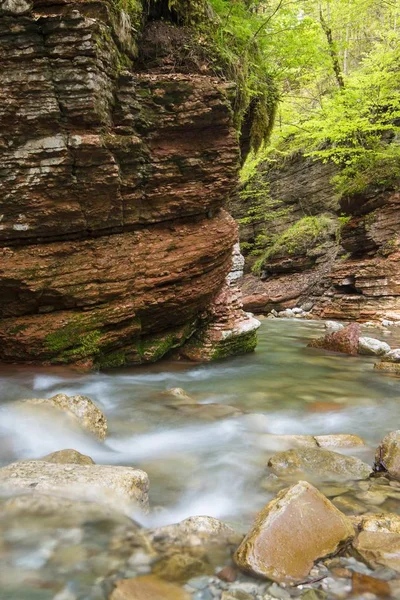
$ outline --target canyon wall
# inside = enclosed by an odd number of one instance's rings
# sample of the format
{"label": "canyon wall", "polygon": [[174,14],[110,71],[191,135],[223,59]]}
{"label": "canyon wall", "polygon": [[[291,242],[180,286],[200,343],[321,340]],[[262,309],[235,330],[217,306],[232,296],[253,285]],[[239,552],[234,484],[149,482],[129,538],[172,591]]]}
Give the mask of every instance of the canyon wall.
{"label": "canyon wall", "polygon": [[[0,360],[63,363],[75,362],[106,367],[156,360],[194,335],[216,325],[222,290],[232,266],[232,249],[237,240],[237,225],[223,207],[236,184],[239,161],[238,139],[232,125],[233,86],[183,62],[178,65],[173,47],[191,34],[171,24],[148,21],[140,0],[131,0],[125,12],[115,0],[0,0],[0,287]],[[257,322],[241,310],[241,305],[226,298],[221,328],[226,332],[202,353],[201,334],[196,339],[196,358],[223,356],[231,351],[223,348],[225,338],[236,337],[232,353],[254,349]]]}
{"label": "canyon wall", "polygon": [[[284,160],[262,163],[258,169],[256,184],[247,185],[246,193],[235,197],[230,204],[232,212],[240,223],[242,246],[248,249],[246,274],[242,282],[245,308],[256,313],[267,313],[273,309],[281,310],[298,306],[310,310],[315,317],[334,319],[352,319],[365,321],[382,318],[400,319],[400,253],[399,248],[400,200],[399,185],[388,188],[374,186],[353,197],[339,197],[332,182],[336,169],[333,165],[314,161],[298,153]],[[259,272],[251,275],[250,270],[258,260]],[[257,252],[257,236],[265,246]]]}

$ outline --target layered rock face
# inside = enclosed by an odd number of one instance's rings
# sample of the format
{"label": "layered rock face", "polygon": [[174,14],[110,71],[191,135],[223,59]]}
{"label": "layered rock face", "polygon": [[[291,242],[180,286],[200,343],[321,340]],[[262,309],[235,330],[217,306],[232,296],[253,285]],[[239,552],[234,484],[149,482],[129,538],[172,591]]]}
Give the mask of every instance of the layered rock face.
{"label": "layered rock face", "polygon": [[[398,284],[400,271],[399,234],[399,211],[400,195],[397,189],[368,189],[359,197],[339,199],[331,182],[335,169],[297,154],[280,165],[261,165],[260,176],[262,182],[269,182],[265,192],[270,206],[241,225],[241,239],[245,242],[254,242],[259,234],[267,237],[267,246],[280,236],[290,233],[281,250],[264,259],[260,277],[246,274],[242,286],[245,308],[261,313],[276,309],[292,308],[297,305],[313,309],[313,314],[325,318],[367,320],[381,318],[400,319],[400,288]],[[322,219],[321,233],[303,243],[293,225],[311,217]],[[240,222],[256,201],[250,194],[247,204],[232,203],[232,212]],[[249,256],[248,262],[249,268],[256,259]]]}
{"label": "layered rock face", "polygon": [[[1,159],[0,228],[0,359],[8,361],[94,362],[102,367],[155,360],[186,341],[201,324],[199,318],[218,294],[231,267],[232,248],[238,238],[235,222],[222,208],[235,184],[239,162],[237,138],[231,122],[231,86],[209,75],[171,67],[170,60],[157,58],[157,44],[147,44],[145,60],[139,60],[147,25],[140,1],[129,2],[129,15],[111,1],[91,2],[5,0],[0,3],[0,83],[0,155]],[[175,35],[178,28],[166,25]],[[247,318],[241,312],[234,319]]]}

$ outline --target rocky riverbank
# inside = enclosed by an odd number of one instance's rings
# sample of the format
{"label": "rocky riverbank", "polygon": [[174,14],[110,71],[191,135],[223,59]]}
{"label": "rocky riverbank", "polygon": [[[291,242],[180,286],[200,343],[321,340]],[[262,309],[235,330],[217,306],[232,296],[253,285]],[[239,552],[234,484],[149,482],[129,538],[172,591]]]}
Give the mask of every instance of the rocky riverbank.
{"label": "rocky riverbank", "polygon": [[[309,600],[351,598],[397,598],[400,590],[400,518],[398,514],[400,495],[400,431],[394,431],[384,437],[375,454],[375,463],[369,463],[358,456],[368,454],[364,440],[356,435],[279,435],[269,432],[262,415],[237,411],[216,413],[216,405],[200,405],[182,389],[172,389],[167,394],[168,402],[178,410],[200,406],[214,419],[227,417],[244,420],[262,442],[265,454],[265,464],[259,486],[265,496],[271,498],[249,526],[222,522],[207,516],[193,516],[179,523],[154,528],[145,524],[157,508],[148,504],[148,478],[145,472],[134,467],[101,465],[75,450],[60,450],[39,459],[14,462],[0,469],[1,515],[0,520],[6,569],[0,569],[0,577],[8,599],[37,598],[41,600],[187,600],[287,600],[292,597]],[[88,397],[59,394],[53,397],[19,402],[15,405],[16,414],[44,412],[55,421],[59,419],[103,442],[107,429],[107,419]]]}

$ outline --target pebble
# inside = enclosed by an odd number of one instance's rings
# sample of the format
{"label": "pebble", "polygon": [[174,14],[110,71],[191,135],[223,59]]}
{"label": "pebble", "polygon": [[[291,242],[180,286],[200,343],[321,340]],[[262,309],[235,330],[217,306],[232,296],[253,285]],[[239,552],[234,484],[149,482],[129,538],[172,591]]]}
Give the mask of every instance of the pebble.
{"label": "pebble", "polygon": [[211,590],[207,588],[202,590],[201,590],[194,593],[192,597],[192,600],[214,600],[214,596],[211,591]]}
{"label": "pebble", "polygon": [[187,586],[193,589],[198,590],[203,590],[208,587],[208,586],[212,580],[212,578],[210,581],[210,577],[206,576],[199,576],[197,577],[191,578],[187,583],[185,587]]}
{"label": "pebble", "polygon": [[231,566],[227,566],[217,573],[217,577],[221,580],[227,582],[235,582],[237,577],[237,573],[235,569]]}
{"label": "pebble", "polygon": [[274,583],[268,588],[268,593],[274,597],[283,600],[289,600],[290,598],[290,594],[276,583]]}
{"label": "pebble", "polygon": [[335,579],[331,577],[326,577],[321,583],[323,590],[331,594],[336,595],[340,597],[346,596],[350,594],[352,587],[351,583],[346,579]]}

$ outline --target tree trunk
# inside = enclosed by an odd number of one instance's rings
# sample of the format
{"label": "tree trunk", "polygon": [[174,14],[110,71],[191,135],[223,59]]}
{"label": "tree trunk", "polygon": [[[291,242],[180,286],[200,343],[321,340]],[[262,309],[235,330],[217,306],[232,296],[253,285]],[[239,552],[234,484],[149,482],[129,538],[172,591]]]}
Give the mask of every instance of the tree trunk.
{"label": "tree trunk", "polygon": [[338,85],[342,89],[345,87],[343,75],[340,64],[339,56],[337,52],[333,38],[332,31],[330,27],[326,21],[323,15],[322,8],[320,8],[320,20],[322,28],[326,36],[329,48],[333,68]]}

